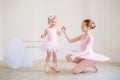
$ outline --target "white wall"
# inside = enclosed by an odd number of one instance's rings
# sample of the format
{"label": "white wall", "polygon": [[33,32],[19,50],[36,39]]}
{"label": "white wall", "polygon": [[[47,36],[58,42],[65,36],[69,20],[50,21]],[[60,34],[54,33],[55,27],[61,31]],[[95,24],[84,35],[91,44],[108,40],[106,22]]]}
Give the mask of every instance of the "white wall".
{"label": "white wall", "polygon": [[120,47],[119,48],[120,41],[119,43],[120,39],[120,36],[117,34],[119,34],[120,26],[119,28],[120,14],[119,16],[120,12],[120,1],[118,0],[92,0],[91,3],[91,17],[94,21],[95,19],[95,21],[97,25],[97,27],[93,35],[94,35],[95,39],[95,43],[94,48],[96,51],[106,55],[110,56],[112,60],[110,61],[113,62],[120,62],[120,57],[119,59],[120,53],[119,55]]}
{"label": "white wall", "polygon": [[[2,31],[4,35],[3,42],[4,43],[3,48],[5,53],[7,49],[11,39],[15,37],[18,37],[24,40],[40,40],[40,35],[47,26],[48,26],[47,21],[47,17],[50,15],[57,15],[58,17],[58,24],[56,28],[59,28],[63,26],[61,25],[65,25],[68,29],[68,32],[71,37],[75,36],[79,34],[80,34],[80,25],[83,18],[82,15],[83,15],[82,13],[81,0],[75,0],[77,1],[71,0],[72,1],[66,0],[51,0],[53,1],[45,0],[3,0],[3,29]],[[59,41],[61,45],[62,47],[63,45],[63,49],[60,53],[58,58],[60,59],[64,59],[65,53],[66,51],[70,49],[74,49],[75,47],[78,49],[79,44],[71,44],[73,45],[68,44],[68,43],[64,37],[63,35],[60,39],[59,37]],[[42,58],[43,60],[45,54],[43,52],[39,52],[39,49],[32,49],[32,53],[35,59]],[[71,33],[72,31],[74,32],[72,33]],[[72,30],[74,29],[74,31]],[[65,43],[67,44],[64,44]]]}
{"label": "white wall", "polygon": [[[47,26],[47,17],[50,15],[57,15],[58,17],[58,23],[56,28],[60,28],[64,24],[67,28],[68,35],[71,37],[75,37],[81,33],[80,28],[81,23],[84,18],[91,18],[95,21],[97,25],[96,29],[92,31],[94,38],[95,36],[94,50],[99,53],[110,56],[112,58],[111,62],[120,62],[119,55],[120,57],[119,51],[120,53],[119,42],[120,38],[118,37],[117,33],[120,28],[118,27],[119,23],[120,15],[119,17],[120,10],[118,9],[120,6],[119,0],[71,0],[3,0],[2,7],[2,11],[3,15],[2,22],[3,26],[2,29],[3,49],[3,53],[5,53],[6,52],[11,39],[15,37],[18,37],[24,40],[40,40],[40,35]],[[68,50],[75,49],[79,49],[79,42],[73,44],[69,44],[63,35],[62,37],[58,38],[59,41],[62,47],[62,51],[58,54],[58,58],[60,59],[64,59],[64,57]],[[35,60],[40,59],[44,59],[45,55],[45,53],[38,49],[30,49],[30,50],[33,55],[33,59]]]}
{"label": "white wall", "polygon": [[2,29],[2,0],[0,0],[0,60],[4,59],[3,58],[2,47],[2,31],[1,33]]}
{"label": "white wall", "polygon": [[119,36],[120,32],[119,29],[120,31],[120,23],[119,25],[120,21],[120,0],[114,0],[112,1],[111,2],[108,6],[109,8],[109,17],[110,15],[109,20],[109,27],[110,25],[109,34],[109,41],[108,39],[109,42],[108,47],[109,45],[109,49],[108,52],[113,60],[115,61],[113,62],[120,62],[120,58],[119,55],[120,57],[119,51],[120,53],[120,34]]}

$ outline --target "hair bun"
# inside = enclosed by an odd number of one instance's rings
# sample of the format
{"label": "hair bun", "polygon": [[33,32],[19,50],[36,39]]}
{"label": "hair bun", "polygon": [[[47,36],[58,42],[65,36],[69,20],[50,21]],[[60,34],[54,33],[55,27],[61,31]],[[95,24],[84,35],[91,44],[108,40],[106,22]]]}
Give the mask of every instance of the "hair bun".
{"label": "hair bun", "polygon": [[96,24],[90,19],[86,19],[82,21],[85,22],[87,27],[91,28],[89,29],[94,29],[96,26]]}
{"label": "hair bun", "polygon": [[94,29],[96,26],[94,22],[91,27],[91,29]]}
{"label": "hair bun", "polygon": [[48,20],[52,20],[56,19],[56,16],[50,16],[49,15]]}

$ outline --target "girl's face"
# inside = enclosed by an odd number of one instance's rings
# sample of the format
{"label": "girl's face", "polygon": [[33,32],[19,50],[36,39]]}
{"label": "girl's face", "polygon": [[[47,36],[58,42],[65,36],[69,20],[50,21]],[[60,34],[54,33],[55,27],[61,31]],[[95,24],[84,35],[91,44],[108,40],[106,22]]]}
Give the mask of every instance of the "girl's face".
{"label": "girl's face", "polygon": [[85,22],[83,22],[81,28],[83,32],[87,32],[89,30],[88,27]]}
{"label": "girl's face", "polygon": [[56,20],[53,20],[49,21],[50,28],[51,27],[52,27],[56,26]]}

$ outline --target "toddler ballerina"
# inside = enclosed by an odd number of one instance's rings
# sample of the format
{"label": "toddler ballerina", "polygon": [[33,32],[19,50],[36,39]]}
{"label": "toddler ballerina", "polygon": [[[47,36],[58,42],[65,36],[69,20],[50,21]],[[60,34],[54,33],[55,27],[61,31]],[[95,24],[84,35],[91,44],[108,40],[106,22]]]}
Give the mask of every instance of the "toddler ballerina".
{"label": "toddler ballerina", "polygon": [[[55,29],[56,23],[56,16],[49,16],[48,19],[48,23],[49,27],[47,27],[44,31],[44,32],[41,36],[41,38],[43,38],[47,37],[47,42],[45,42],[45,43],[42,48],[44,48],[42,49],[47,51],[46,59],[44,60],[46,61],[45,66],[45,71],[48,72],[49,72],[50,69],[57,71],[55,72],[60,72],[60,69],[58,68],[57,59],[57,53],[60,49],[59,42],[58,44],[57,36],[61,36],[62,32],[62,30],[59,30]],[[49,63],[51,56],[52,56],[53,61],[53,65],[51,67]]]}

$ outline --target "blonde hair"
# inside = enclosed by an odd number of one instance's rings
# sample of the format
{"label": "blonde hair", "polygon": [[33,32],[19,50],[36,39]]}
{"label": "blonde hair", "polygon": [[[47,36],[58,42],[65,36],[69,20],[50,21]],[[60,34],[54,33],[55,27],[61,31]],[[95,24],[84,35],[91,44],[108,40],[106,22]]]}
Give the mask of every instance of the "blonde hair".
{"label": "blonde hair", "polygon": [[49,16],[48,19],[48,23],[50,23],[52,21],[56,20],[56,16]]}

